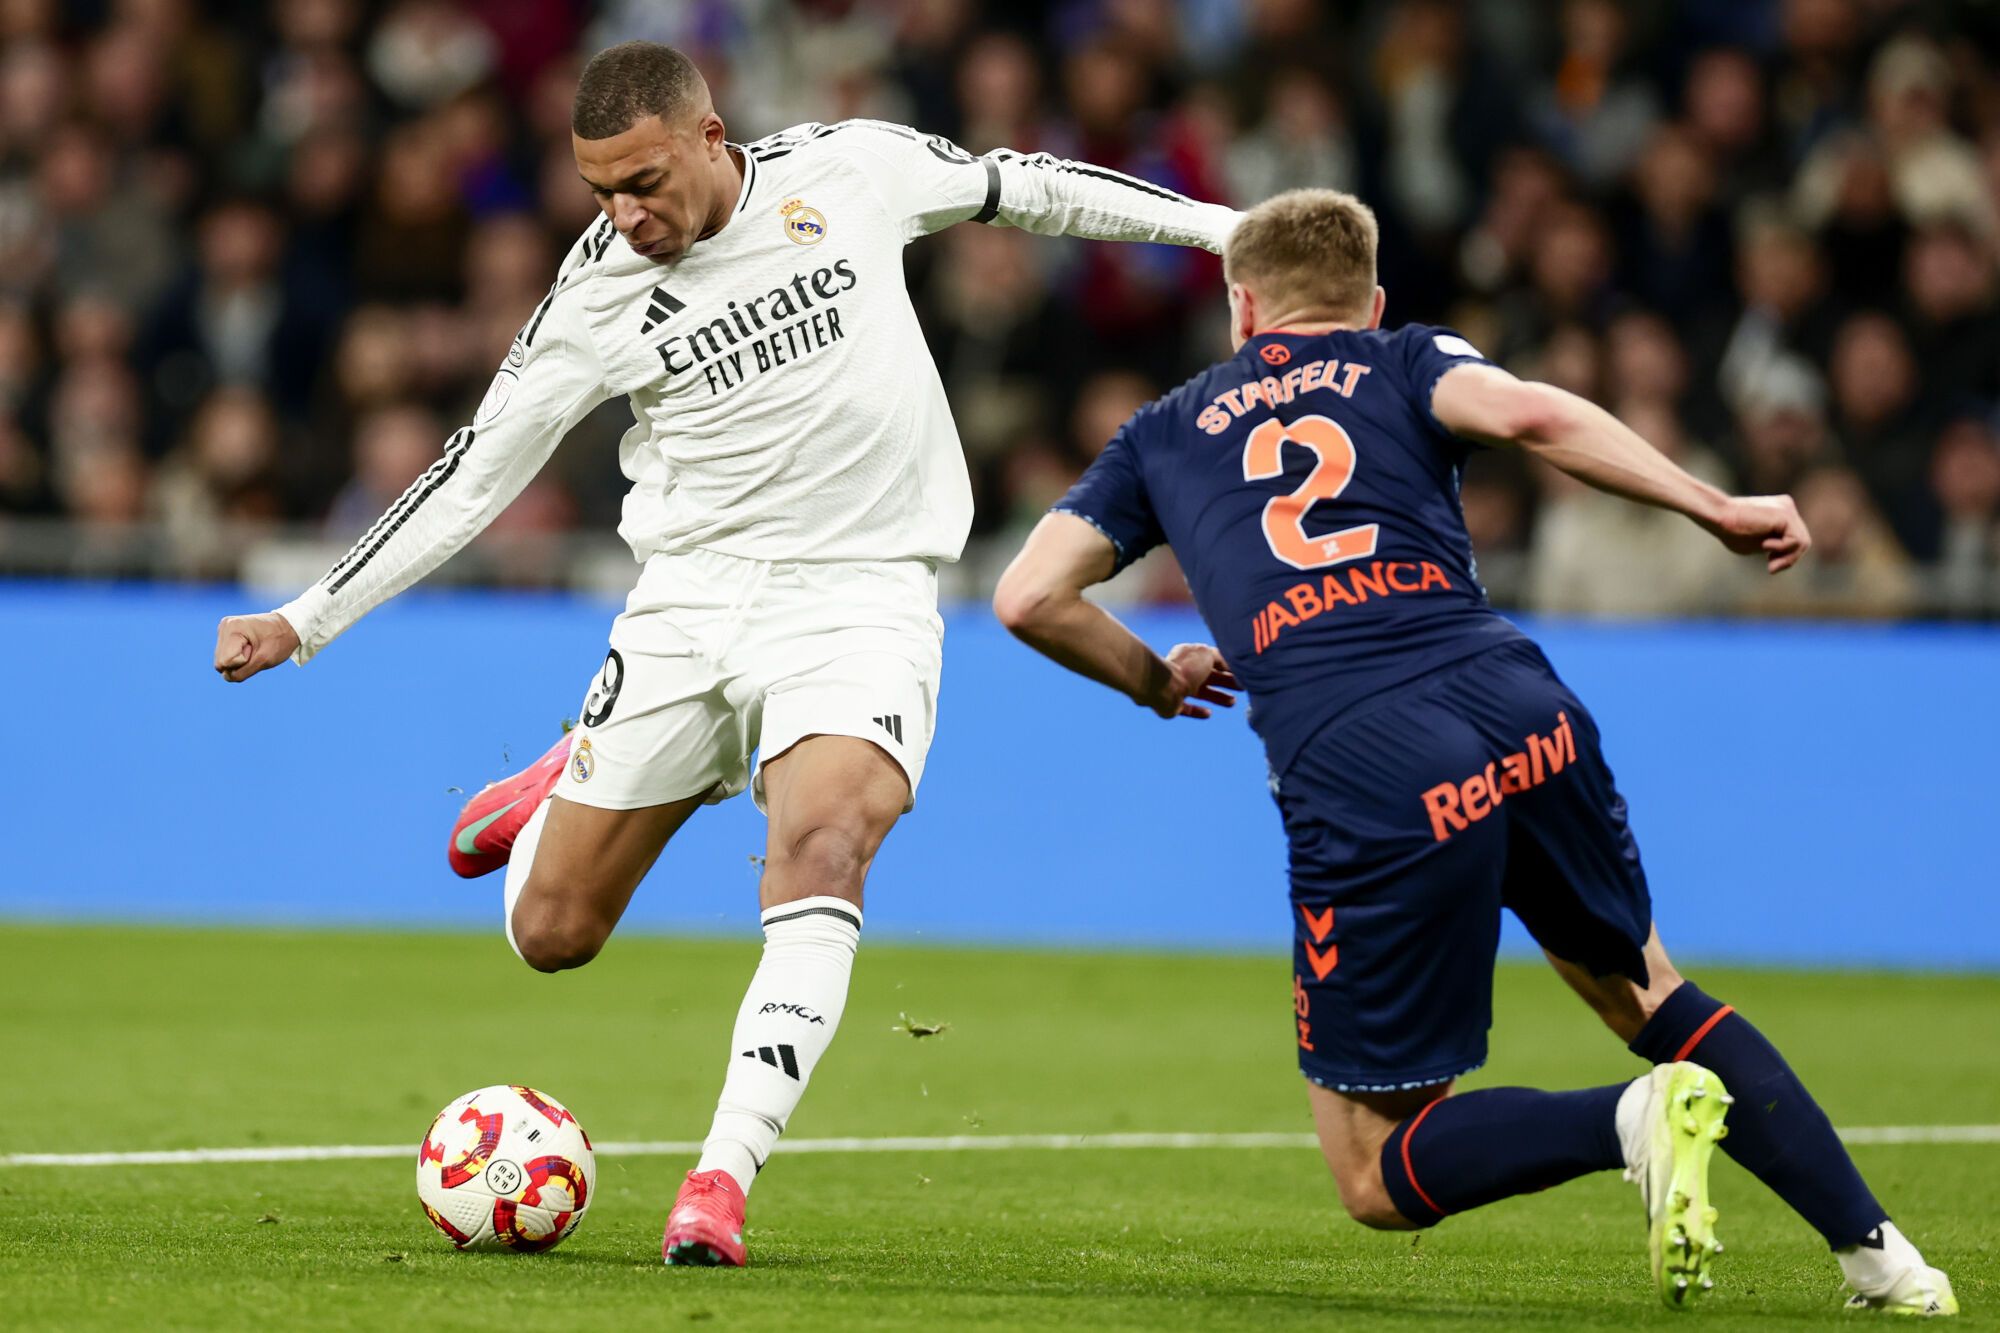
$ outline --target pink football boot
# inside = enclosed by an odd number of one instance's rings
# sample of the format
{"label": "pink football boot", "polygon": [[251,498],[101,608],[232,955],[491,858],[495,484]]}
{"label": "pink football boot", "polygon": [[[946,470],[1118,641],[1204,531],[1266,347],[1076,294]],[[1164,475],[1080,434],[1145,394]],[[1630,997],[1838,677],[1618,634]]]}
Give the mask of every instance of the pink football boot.
{"label": "pink football boot", "polygon": [[746,1266],[747,1258],[743,1234],[747,1199],[731,1176],[720,1169],[702,1173],[690,1171],[670,1213],[663,1237],[662,1253],[666,1264],[676,1266]]}
{"label": "pink football boot", "polygon": [[567,733],[531,766],[516,775],[488,785],[464,806],[453,829],[448,855],[452,869],[461,877],[474,878],[506,866],[514,841],[533,813],[552,792],[570,755],[573,736]]}

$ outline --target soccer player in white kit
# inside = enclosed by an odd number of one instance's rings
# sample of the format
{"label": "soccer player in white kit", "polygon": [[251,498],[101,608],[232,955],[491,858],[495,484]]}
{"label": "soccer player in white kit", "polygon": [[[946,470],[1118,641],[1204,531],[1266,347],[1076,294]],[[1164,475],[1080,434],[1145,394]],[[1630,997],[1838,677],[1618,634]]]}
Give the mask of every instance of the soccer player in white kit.
{"label": "soccer player in white kit", "polygon": [[606,214],[571,247],[553,287],[522,328],[470,425],[322,580],[276,612],[223,620],[214,665],[237,682],[288,658],[302,664],[365,614],[461,549],[524,488],[573,425],[604,399],[628,394],[636,420],[619,447],[630,487],[619,529],[644,567],[584,701],[578,729],[529,770],[476,796],[454,830],[453,865],[472,875],[504,864],[507,937],[526,963],[547,971],[583,965],[597,953],[667,840],[698,808],[750,790],[770,821],[760,900],[766,945],[736,1021],[714,1125],[669,1217],[662,1247],[668,1263],[742,1265],[744,1200],[840,1021],[859,935],[865,873],[888,830],[913,803],[934,725],[942,662],[935,568],[960,556],[972,513],[970,483],[948,404],[905,287],[902,248],[916,238],[966,220],[1081,237],[1221,247],[1239,215],[1094,166],[1001,150],[975,158],[945,140],[873,120],[803,125],[746,145],[730,144],[698,70],[673,48],[635,41],[600,52],[582,72],[572,116],[575,159]]}

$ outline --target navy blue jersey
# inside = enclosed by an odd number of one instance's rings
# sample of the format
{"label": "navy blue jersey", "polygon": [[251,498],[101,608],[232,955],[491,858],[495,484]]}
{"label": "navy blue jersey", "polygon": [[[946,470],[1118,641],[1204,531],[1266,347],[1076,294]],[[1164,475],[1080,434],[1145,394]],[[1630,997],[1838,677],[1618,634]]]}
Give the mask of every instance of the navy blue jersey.
{"label": "navy blue jersey", "polygon": [[1055,509],[1090,521],[1114,543],[1120,568],[1162,541],[1173,546],[1210,633],[1251,699],[1251,723],[1263,740],[1274,772],[1283,774],[1312,735],[1360,698],[1522,635],[1493,611],[1478,582],[1458,494],[1458,474],[1470,447],[1444,429],[1430,410],[1431,391],[1447,369],[1484,360],[1468,342],[1448,330],[1413,325],[1396,331],[1268,332],[1250,339],[1236,354],[1136,413]]}

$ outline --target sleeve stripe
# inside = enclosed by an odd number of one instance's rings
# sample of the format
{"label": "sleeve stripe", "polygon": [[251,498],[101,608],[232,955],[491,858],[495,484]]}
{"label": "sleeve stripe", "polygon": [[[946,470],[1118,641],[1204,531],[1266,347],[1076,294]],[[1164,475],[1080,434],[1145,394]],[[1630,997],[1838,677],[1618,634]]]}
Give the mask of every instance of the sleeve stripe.
{"label": "sleeve stripe", "polygon": [[780,916],[766,918],[762,923],[765,927],[816,915],[832,916],[845,922],[857,930],[861,929],[862,924],[858,915],[830,906],[820,906],[802,909]]}
{"label": "sleeve stripe", "polygon": [[1058,171],[1084,175],[1127,187],[1158,198],[1181,203],[1193,203],[1188,198],[1172,191],[1111,171],[1063,160],[1055,167]]}
{"label": "sleeve stripe", "polygon": [[427,468],[356,541],[342,557],[333,565],[321,582],[325,584],[341,573],[368,548],[387,525],[398,520],[405,506],[434,470],[448,462],[457,440],[456,433],[447,440],[444,454]]}
{"label": "sleeve stripe", "polygon": [[869,129],[914,141],[921,141],[923,136],[913,129],[887,122],[864,118],[854,118],[830,124],[818,124],[809,129],[784,131],[748,145],[746,152],[762,162],[773,161],[813,142],[848,128],[857,127]]}
{"label": "sleeve stripe", "polygon": [[537,308],[522,338],[523,348],[531,346],[541,323],[553,301],[558,284],[552,284],[551,289]]}
{"label": "sleeve stripe", "polygon": [[338,593],[374,556],[417,511],[427,499],[451,478],[476,437],[476,432],[469,426],[458,432],[447,447],[445,455],[411,486],[397,502],[342,559],[327,576],[326,586],[329,593]]}
{"label": "sleeve stripe", "polygon": [[982,208],[970,220],[976,223],[991,223],[998,213],[1001,199],[1001,175],[998,164],[990,158],[981,158],[985,168],[987,187],[985,199]]}

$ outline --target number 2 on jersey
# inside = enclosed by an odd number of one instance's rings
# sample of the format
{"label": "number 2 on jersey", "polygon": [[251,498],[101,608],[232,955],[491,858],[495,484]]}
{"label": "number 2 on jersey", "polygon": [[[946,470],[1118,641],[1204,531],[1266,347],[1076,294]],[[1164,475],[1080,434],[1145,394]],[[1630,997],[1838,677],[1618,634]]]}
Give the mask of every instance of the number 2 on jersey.
{"label": "number 2 on jersey", "polygon": [[1244,448],[1243,474],[1246,481],[1266,480],[1283,474],[1283,446],[1288,442],[1311,451],[1317,460],[1314,469],[1294,492],[1268,500],[1262,514],[1262,529],[1272,552],[1280,561],[1300,570],[1327,566],[1374,554],[1380,525],[1361,525],[1318,536],[1308,535],[1303,520],[1314,504],[1339,497],[1351,482],[1358,457],[1351,436],[1337,423],[1323,415],[1309,415],[1289,424],[1275,419],[1266,420],[1250,432]]}

